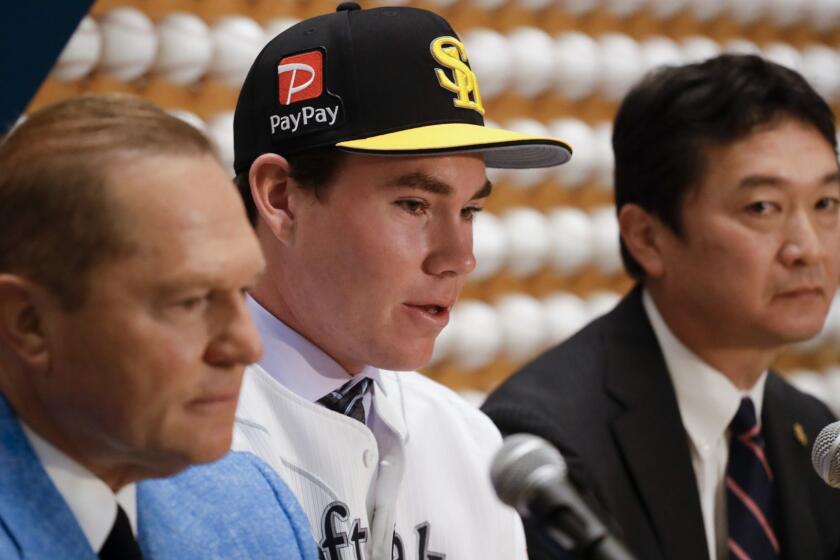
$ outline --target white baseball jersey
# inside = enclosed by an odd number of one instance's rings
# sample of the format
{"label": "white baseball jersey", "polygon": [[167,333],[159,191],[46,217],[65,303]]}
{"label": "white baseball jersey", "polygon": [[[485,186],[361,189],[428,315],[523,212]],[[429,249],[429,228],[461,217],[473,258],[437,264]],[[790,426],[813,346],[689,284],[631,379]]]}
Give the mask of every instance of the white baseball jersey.
{"label": "white baseball jersey", "polygon": [[[527,558],[524,535],[518,514],[498,500],[488,479],[491,457],[501,444],[501,435],[489,419],[451,390],[415,372],[394,372],[365,368],[374,380],[371,411],[367,426],[354,419],[329,410],[287,388],[258,364],[245,371],[234,436],[234,449],[252,452],[274,467],[296,495],[308,519],[324,560],[512,560]],[[263,332],[267,353],[273,354],[272,367],[290,367],[294,376],[317,375],[308,369],[319,362],[312,347],[300,350]]]}

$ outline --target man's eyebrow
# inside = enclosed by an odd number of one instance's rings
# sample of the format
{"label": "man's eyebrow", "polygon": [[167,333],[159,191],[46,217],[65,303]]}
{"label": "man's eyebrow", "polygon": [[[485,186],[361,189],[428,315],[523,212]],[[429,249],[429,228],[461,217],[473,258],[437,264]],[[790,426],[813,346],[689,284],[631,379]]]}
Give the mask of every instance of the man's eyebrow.
{"label": "man's eyebrow", "polygon": [[[441,195],[451,195],[455,190],[448,184],[422,172],[415,172],[400,176],[388,182],[386,186],[395,187],[405,187],[414,188]],[[489,196],[492,190],[492,185],[489,180],[485,180],[485,182],[473,195],[470,200],[475,200]]]}
{"label": "man's eyebrow", "polygon": [[386,186],[397,187],[407,187],[414,188],[441,195],[448,195],[452,194],[453,190],[451,186],[427,174],[418,171],[400,176],[388,182]]}
{"label": "man's eyebrow", "polygon": [[[766,175],[753,175],[745,178],[739,182],[738,187],[747,189],[770,186],[771,187],[782,187],[787,181],[778,176]],[[826,175],[819,181],[820,185],[826,185],[834,183],[840,184],[840,170]]]}
{"label": "man's eyebrow", "polygon": [[489,197],[492,191],[493,186],[489,179],[487,179],[482,187],[472,196],[470,200],[475,200]]}
{"label": "man's eyebrow", "polygon": [[823,185],[833,184],[840,184],[840,170],[826,175],[823,179],[822,182]]}
{"label": "man's eyebrow", "polygon": [[785,181],[778,176],[764,175],[751,175],[742,179],[738,184],[738,188],[750,189],[769,186],[776,187],[780,187]]}

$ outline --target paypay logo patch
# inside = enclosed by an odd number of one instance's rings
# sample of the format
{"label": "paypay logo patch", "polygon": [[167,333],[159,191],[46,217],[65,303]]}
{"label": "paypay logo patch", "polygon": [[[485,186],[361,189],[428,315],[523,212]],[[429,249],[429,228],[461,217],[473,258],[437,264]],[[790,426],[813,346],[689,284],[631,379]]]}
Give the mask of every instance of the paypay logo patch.
{"label": "paypay logo patch", "polygon": [[327,90],[325,76],[328,67],[326,54],[322,48],[284,57],[277,64],[277,97],[279,104],[275,114],[269,115],[269,126],[272,137],[278,140],[282,140],[339,126],[344,120],[342,99]]}
{"label": "paypay logo patch", "polygon": [[323,94],[323,54],[318,50],[282,58],[277,67],[279,88],[279,101],[281,105],[289,105],[293,103],[319,97]]}

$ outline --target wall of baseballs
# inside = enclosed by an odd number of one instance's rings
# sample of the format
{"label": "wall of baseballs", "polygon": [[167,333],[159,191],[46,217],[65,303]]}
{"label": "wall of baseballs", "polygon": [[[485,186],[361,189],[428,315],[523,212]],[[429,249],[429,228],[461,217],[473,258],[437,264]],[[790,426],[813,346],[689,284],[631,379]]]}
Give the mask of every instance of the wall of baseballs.
{"label": "wall of baseballs", "polygon": [[[632,284],[622,271],[612,196],[611,124],[619,99],[638,78],[657,65],[699,60],[726,51],[757,53],[802,72],[836,109],[840,107],[840,0],[397,0],[388,3],[427,7],[446,16],[465,41],[472,65],[478,76],[489,122],[534,134],[552,134],[570,140],[576,150],[572,163],[553,170],[489,171],[496,188],[485,211],[475,219],[476,269],[437,344],[428,374],[476,400],[540,351],[567,338],[590,319],[610,309]],[[79,27],[32,104],[32,109],[51,101],[90,91],[128,91],[147,97],[212,136],[226,165],[232,165],[232,114],[239,87],[254,57],[267,40],[300,19],[335,9],[336,0],[99,0]],[[840,303],[833,308],[822,334],[786,351],[777,364],[797,384],[840,409]]]}

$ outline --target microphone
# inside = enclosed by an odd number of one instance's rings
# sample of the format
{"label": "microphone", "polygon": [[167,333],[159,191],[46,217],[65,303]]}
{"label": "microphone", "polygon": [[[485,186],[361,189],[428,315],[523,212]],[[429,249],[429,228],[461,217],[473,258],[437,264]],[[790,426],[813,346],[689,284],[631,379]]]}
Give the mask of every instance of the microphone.
{"label": "microphone", "polygon": [[532,434],[515,434],[505,438],[502,446],[495,455],[491,467],[491,480],[500,499],[517,510],[523,518],[536,518],[546,527],[549,537],[564,549],[580,554],[582,558],[589,560],[633,560],[634,558],[618,540],[612,537],[594,513],[588,508],[567,478],[567,466],[560,452],[546,440]]}
{"label": "microphone", "polygon": [[812,464],[818,475],[830,486],[834,488],[840,488],[840,421],[836,421],[823,428],[815,440],[812,450]]}

